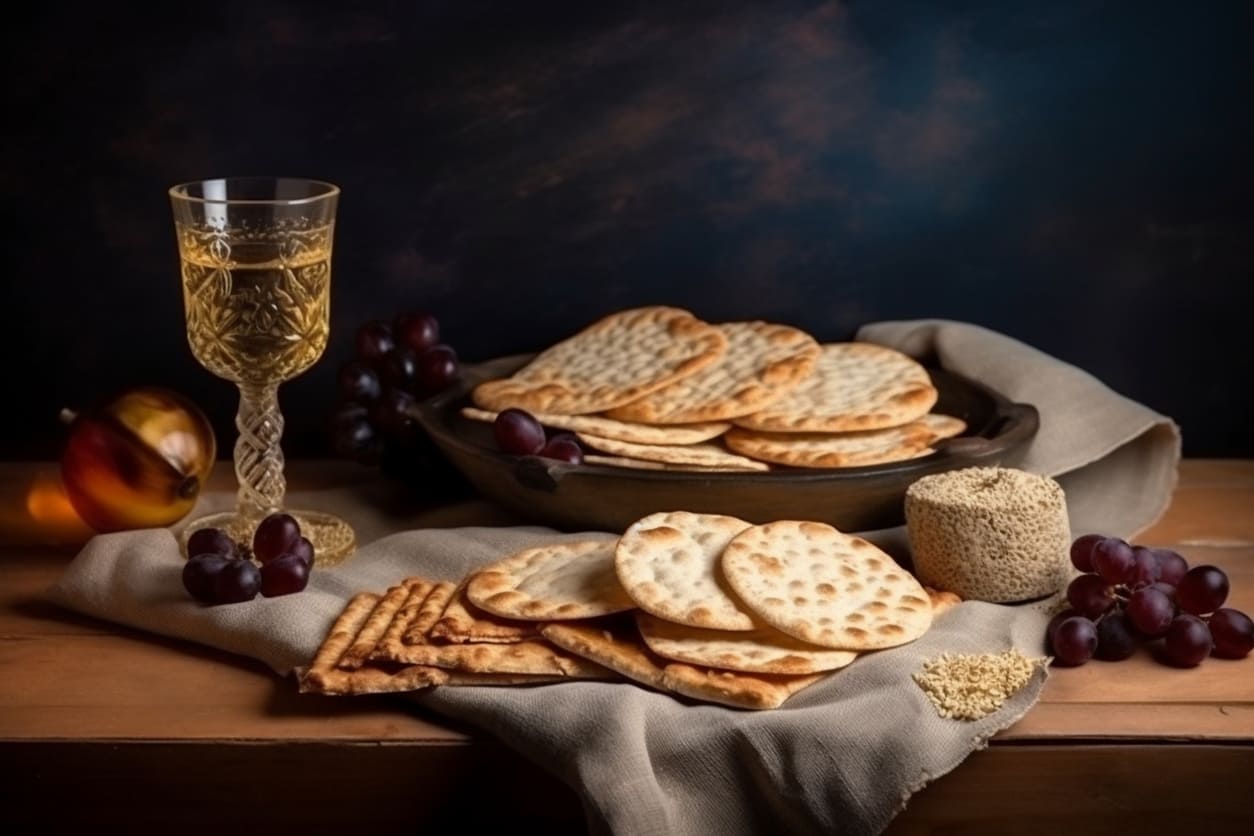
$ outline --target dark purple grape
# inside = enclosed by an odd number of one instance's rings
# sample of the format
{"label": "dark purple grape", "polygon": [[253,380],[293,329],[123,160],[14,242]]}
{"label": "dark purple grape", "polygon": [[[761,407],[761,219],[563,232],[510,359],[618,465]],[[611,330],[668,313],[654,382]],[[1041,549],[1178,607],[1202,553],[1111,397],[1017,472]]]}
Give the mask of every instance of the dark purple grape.
{"label": "dark purple grape", "polygon": [[1122,584],[1134,564],[1132,547],[1120,538],[1107,537],[1098,542],[1093,548],[1093,563],[1095,571],[1105,579],[1111,585]]}
{"label": "dark purple grape", "polygon": [[1213,655],[1221,658],[1238,659],[1245,657],[1254,647],[1254,623],[1249,616],[1242,612],[1231,608],[1222,608],[1217,610],[1209,618],[1209,628],[1214,644]]}
{"label": "dark purple grape", "polygon": [[215,602],[214,589],[214,578],[230,563],[235,561],[231,558],[216,554],[205,553],[194,556],[185,563],[182,572],[182,582],[188,593],[195,599],[203,603],[211,603]]}
{"label": "dark purple grape", "polygon": [[1074,616],[1062,621],[1054,631],[1053,649],[1055,662],[1064,666],[1075,666],[1085,663],[1093,656],[1098,644],[1097,629],[1093,622],[1082,616]]}
{"label": "dark purple grape", "polygon": [[288,554],[296,556],[306,562],[310,569],[313,569],[315,555],[314,548],[311,542],[308,538],[302,536],[298,538],[288,551]]}
{"label": "dark purple grape", "polygon": [[378,365],[395,345],[390,328],[386,323],[379,321],[371,321],[362,325],[356,333],[355,338],[356,355],[370,365]]}
{"label": "dark purple grape", "polygon": [[260,592],[265,597],[274,597],[299,592],[306,587],[310,573],[310,567],[303,558],[294,554],[286,554],[262,565],[260,572]]}
{"label": "dark purple grape", "polygon": [[1225,573],[1216,567],[1209,565],[1202,565],[1189,570],[1177,585],[1176,596],[1176,603],[1182,611],[1196,615],[1203,615],[1219,609],[1226,599],[1229,591],[1229,581]]}
{"label": "dark purple grape", "polygon": [[1104,534],[1086,534],[1075,539],[1071,545],[1070,554],[1072,565],[1082,572],[1094,572],[1093,562],[1092,564],[1093,550],[1095,544],[1106,538]]}
{"label": "dark purple grape", "polygon": [[583,464],[583,451],[577,440],[571,435],[558,435],[548,441],[538,454],[542,457],[562,461],[573,464]]}
{"label": "dark purple grape", "polygon": [[1048,653],[1053,653],[1054,632],[1059,624],[1069,618],[1079,615],[1074,609],[1067,608],[1054,615],[1047,625],[1046,632],[1046,649]]}
{"label": "dark purple grape", "polygon": [[439,325],[437,319],[429,313],[423,312],[409,312],[400,315],[394,320],[393,333],[397,342],[407,347],[417,354],[421,353],[434,346],[439,342]]}
{"label": "dark purple grape", "polygon": [[408,348],[399,346],[389,351],[383,359],[381,366],[383,379],[387,386],[409,392],[414,392],[418,384],[418,355]]}
{"label": "dark purple grape", "polygon": [[400,389],[388,389],[375,405],[371,413],[372,423],[389,440],[402,443],[411,440],[417,430],[412,412],[416,403],[412,395]]}
{"label": "dark purple grape", "polygon": [[1155,586],[1149,586],[1135,591],[1130,597],[1125,608],[1126,614],[1133,627],[1143,635],[1153,638],[1165,634],[1171,623],[1175,614],[1174,604],[1169,596]]}
{"label": "dark purple grape", "polygon": [[1137,638],[1124,614],[1118,611],[1110,611],[1097,624],[1098,646],[1095,654],[1097,658],[1107,661],[1120,661],[1128,658],[1135,652],[1137,645]]}
{"label": "dark purple grape", "polygon": [[334,442],[334,448],[337,455],[343,458],[354,460],[364,464],[372,464],[376,462],[379,454],[379,447],[377,435],[370,422],[362,421],[342,429],[337,433]]}
{"label": "dark purple grape", "polygon": [[299,524],[291,515],[284,513],[276,513],[268,516],[257,526],[253,538],[253,554],[263,563],[277,558],[290,550],[301,535]]}
{"label": "dark purple grape", "polygon": [[367,406],[357,402],[347,401],[338,405],[331,415],[330,425],[334,433],[340,426],[354,423],[360,420],[369,420],[370,411]]}
{"label": "dark purple grape", "polygon": [[378,454],[378,435],[368,416],[368,412],[362,407],[354,405],[352,410],[339,413],[333,418],[332,431],[332,445],[337,456],[370,464]]}
{"label": "dark purple grape", "polygon": [[221,570],[214,575],[212,587],[212,601],[217,604],[236,603],[252,600],[260,589],[261,577],[256,565],[250,561],[238,560],[228,562]]}
{"label": "dark purple grape", "polygon": [[1160,566],[1157,558],[1151,549],[1141,546],[1134,546],[1133,551],[1133,564],[1127,573],[1124,583],[1134,589],[1152,584],[1157,581],[1160,575]]}
{"label": "dark purple grape", "polygon": [[215,528],[202,528],[192,533],[187,542],[187,554],[191,557],[202,555],[216,555],[232,559],[236,559],[240,557],[238,544],[223,530]]}
{"label": "dark purple grape", "polygon": [[342,365],[338,372],[337,379],[339,392],[344,399],[366,403],[371,402],[378,398],[382,390],[380,379],[376,371],[364,362],[357,360],[352,360]]}
{"label": "dark purple grape", "polygon": [[1212,638],[1206,623],[1196,616],[1186,613],[1177,616],[1172,622],[1165,636],[1164,643],[1164,652],[1169,662],[1182,667],[1194,667],[1205,659],[1212,649]]}
{"label": "dark purple grape", "polygon": [[1150,587],[1159,591],[1168,597],[1174,606],[1176,591],[1176,587],[1173,585],[1160,580],[1151,585]]}
{"label": "dark purple grape", "polygon": [[1178,584],[1188,570],[1188,563],[1181,555],[1170,549],[1157,548],[1152,550],[1159,564],[1160,571],[1159,580],[1174,586]]}
{"label": "dark purple grape", "polygon": [[497,446],[503,452],[514,455],[533,455],[539,453],[546,441],[544,429],[538,421],[529,413],[521,409],[509,408],[499,413],[494,421],[493,432]]}
{"label": "dark purple grape", "polygon": [[442,391],[455,382],[459,376],[459,368],[455,351],[447,345],[436,345],[419,355],[417,373],[419,389],[425,394],[433,394]]}
{"label": "dark purple grape", "polygon": [[1113,593],[1105,579],[1098,575],[1089,573],[1080,575],[1074,578],[1067,587],[1066,596],[1069,603],[1079,614],[1089,618],[1095,618],[1110,608],[1114,601]]}

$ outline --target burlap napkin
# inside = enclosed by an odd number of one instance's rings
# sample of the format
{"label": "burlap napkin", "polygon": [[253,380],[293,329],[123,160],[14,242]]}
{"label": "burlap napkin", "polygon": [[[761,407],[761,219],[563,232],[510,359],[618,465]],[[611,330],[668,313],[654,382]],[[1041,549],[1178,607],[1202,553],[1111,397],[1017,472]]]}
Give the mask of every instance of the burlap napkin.
{"label": "burlap napkin", "polygon": [[941,366],[982,382],[1014,401],[1036,405],[1040,414],[1040,429],[1018,467],[1057,478],[1065,491],[1073,533],[1096,532],[1127,537],[1151,525],[1163,513],[1176,484],[1181,442],[1179,430],[1172,420],[1118,394],[1090,374],[1009,337],[975,325],[944,320],[913,320],[870,324],[859,330],[857,339],[885,344],[920,358],[935,358]]}
{"label": "burlap napkin", "polygon": [[[625,834],[878,833],[919,787],[944,774],[1027,710],[1041,694],[1043,672],[995,713],[973,723],[941,719],[911,677],[926,660],[945,652],[998,652],[1014,646],[1027,655],[1041,655],[1045,617],[1040,608],[966,603],[940,617],[925,637],[904,647],[867,655],[771,711],[751,712],[695,704],[624,683],[575,682],[531,688],[441,688],[415,697],[436,712],[475,723],[555,773],[581,794],[591,831]],[[298,595],[206,609],[189,601],[180,585],[181,562],[174,538],[167,531],[140,531],[97,537],[78,554],[50,595],[72,609],[162,634],[177,636],[263,660],[283,675],[307,661],[350,594],[363,588],[379,590],[412,573],[451,579],[524,546],[570,537],[536,527],[463,527],[404,531],[367,544],[344,567],[315,571],[309,589]],[[1129,535],[1156,520],[1169,498],[1179,457],[1179,438],[1173,422],[1117,395],[1087,374],[996,333],[956,322],[905,322],[870,325],[859,337],[937,356],[943,365],[1040,408],[1042,429],[1023,466],[1062,478],[1079,529]],[[371,495],[349,488],[301,498],[308,505],[333,507],[366,531],[379,531],[381,518]],[[221,506],[228,498],[208,497],[207,506]]]}

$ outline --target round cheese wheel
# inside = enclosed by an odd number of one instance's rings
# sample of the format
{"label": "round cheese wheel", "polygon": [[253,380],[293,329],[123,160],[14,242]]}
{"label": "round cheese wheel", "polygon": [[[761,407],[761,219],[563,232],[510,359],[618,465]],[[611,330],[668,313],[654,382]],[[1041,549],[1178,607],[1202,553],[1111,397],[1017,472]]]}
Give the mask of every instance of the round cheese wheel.
{"label": "round cheese wheel", "polygon": [[909,486],[905,501],[905,517],[917,575],[925,584],[956,593],[964,599],[1006,603],[1041,598],[1061,590],[1070,576],[1069,550],[1071,539],[1064,492],[1054,479],[1016,469],[973,467],[923,477]]}

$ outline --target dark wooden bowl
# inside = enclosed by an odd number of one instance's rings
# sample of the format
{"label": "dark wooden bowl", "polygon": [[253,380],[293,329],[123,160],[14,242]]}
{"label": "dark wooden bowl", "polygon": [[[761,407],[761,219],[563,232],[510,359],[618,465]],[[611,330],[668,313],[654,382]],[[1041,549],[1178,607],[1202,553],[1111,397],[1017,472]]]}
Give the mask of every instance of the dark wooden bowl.
{"label": "dark wooden bowl", "polygon": [[537,457],[507,455],[496,450],[490,424],[462,418],[459,409],[469,404],[469,391],[480,381],[509,375],[532,356],[522,354],[464,368],[461,383],[417,406],[416,417],[443,453],[480,493],[528,520],[566,530],[596,530],[620,532],[636,520],[653,512],[674,510],[726,514],[756,523],[785,519],[824,521],[844,531],[874,530],[902,524],[904,492],[912,482],[924,475],[971,466],[1013,466],[1037,431],[1040,419],[1034,406],[1012,402],[983,385],[940,368],[928,368],[940,397],[933,411],[962,418],[969,426],[964,435],[935,444],[935,454],[898,463],[839,469],[778,468],[768,472],[736,473],[636,470],[599,465],[575,465]]}

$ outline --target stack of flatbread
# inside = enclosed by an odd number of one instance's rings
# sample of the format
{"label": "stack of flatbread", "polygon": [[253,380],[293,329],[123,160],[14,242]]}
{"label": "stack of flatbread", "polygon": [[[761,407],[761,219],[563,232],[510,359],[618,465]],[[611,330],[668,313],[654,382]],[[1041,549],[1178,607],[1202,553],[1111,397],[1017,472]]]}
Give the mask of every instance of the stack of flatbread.
{"label": "stack of flatbread", "polygon": [[784,521],[755,526],[734,517],[680,512],[653,513],[630,526],[620,538],[580,541],[526,549],[469,575],[458,584],[407,577],[381,594],[363,591],[351,599],[328,633],[310,666],[300,672],[300,690],[334,695],[407,691],[436,686],[527,685],[576,680],[628,680],[692,699],[748,709],[773,709],[800,690],[867,653],[902,645],[924,635],[936,613],[958,602],[956,595],[926,589],[873,544],[820,523]]}
{"label": "stack of flatbread", "polygon": [[587,463],[635,468],[722,471],[763,471],[775,466],[834,468],[886,463],[928,455],[936,441],[961,434],[967,427],[959,418],[931,413],[939,395],[925,368],[906,354],[867,342],[822,344],[798,328],[758,321],[709,324],[678,308],[655,306],[617,312],[543,352],[509,378],[481,382],[472,392],[473,406],[462,411],[467,418],[490,422],[507,407],[527,410],[547,427],[572,431],[589,453]]}

